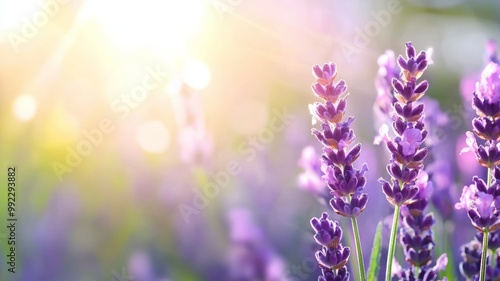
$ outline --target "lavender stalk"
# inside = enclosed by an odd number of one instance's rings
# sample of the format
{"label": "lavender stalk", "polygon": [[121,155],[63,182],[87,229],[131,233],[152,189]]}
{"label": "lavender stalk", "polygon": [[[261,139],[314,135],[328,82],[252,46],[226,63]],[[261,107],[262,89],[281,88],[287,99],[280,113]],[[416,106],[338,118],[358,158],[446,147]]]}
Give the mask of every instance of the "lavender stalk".
{"label": "lavender stalk", "polygon": [[[312,85],[312,89],[316,96],[322,99],[324,103],[317,102],[309,107],[315,121],[322,122],[322,131],[314,129],[311,131],[324,146],[321,162],[321,169],[325,175],[321,178],[326,182],[332,196],[329,204],[337,214],[351,219],[358,261],[360,280],[366,280],[364,263],[358,227],[356,218],[367,207],[368,195],[362,191],[366,182],[365,173],[368,169],[365,163],[360,170],[353,167],[354,161],[360,156],[361,144],[355,144],[350,148],[351,144],[355,139],[354,131],[349,127],[355,118],[349,117],[346,121],[342,121],[345,113],[347,95],[343,94],[348,89],[344,80],[334,83],[337,73],[335,63],[328,63],[321,67],[317,64],[312,69],[317,82]],[[323,264],[317,255],[318,263]],[[326,279],[325,272],[322,273]]]}
{"label": "lavender stalk", "polygon": [[423,120],[424,105],[417,102],[425,93],[428,87],[428,82],[424,81],[417,84],[417,79],[421,76],[428,65],[426,53],[422,51],[417,56],[413,44],[409,41],[406,45],[407,60],[400,55],[396,61],[401,69],[399,77],[392,77],[393,96],[396,101],[392,103],[393,115],[392,127],[396,137],[390,139],[388,135],[388,127],[383,124],[380,130],[381,134],[381,140],[385,141],[387,147],[391,154],[390,164],[386,167],[391,178],[390,182],[382,178],[378,181],[382,184],[383,191],[390,204],[395,205],[394,216],[389,245],[386,272],[386,280],[390,281],[392,277],[392,266],[396,241],[396,236],[401,206],[415,202],[414,197],[420,192],[415,182],[423,166],[423,161],[427,154],[427,148],[420,148],[427,135]]}
{"label": "lavender stalk", "polygon": [[[483,235],[482,240],[482,250],[479,276],[479,280],[484,281],[487,275],[487,268],[489,233],[500,229],[500,171],[498,167],[500,161],[500,66],[494,62],[490,62],[485,68],[481,76],[481,81],[477,83],[475,92],[473,94],[472,105],[478,116],[472,120],[473,132],[467,132],[467,143],[468,147],[463,149],[461,153],[470,151],[474,153],[479,164],[488,169],[488,174],[486,182],[481,179],[477,176],[473,177],[474,184],[464,187],[460,201],[454,207],[458,209],[465,208],[473,226]],[[476,141],[476,136],[483,140],[484,144],[478,145]]]}

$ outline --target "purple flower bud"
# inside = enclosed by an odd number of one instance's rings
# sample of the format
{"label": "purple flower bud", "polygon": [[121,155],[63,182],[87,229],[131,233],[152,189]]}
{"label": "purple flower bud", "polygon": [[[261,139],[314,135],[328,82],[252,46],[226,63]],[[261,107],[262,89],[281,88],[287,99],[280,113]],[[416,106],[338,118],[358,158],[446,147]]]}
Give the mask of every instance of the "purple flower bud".
{"label": "purple flower bud", "polygon": [[339,225],[337,221],[334,222],[328,219],[328,213],[323,213],[320,219],[314,217],[311,221],[311,225],[316,232],[314,236],[317,243],[323,246],[330,248],[336,248],[340,243],[342,236],[342,230]]}
{"label": "purple flower bud", "polygon": [[399,56],[397,61],[399,66],[402,70],[402,74],[401,77],[406,81],[411,81],[412,78],[418,79],[426,69],[429,63],[427,55],[423,50],[419,54],[415,59],[415,50],[411,42],[407,42],[406,45],[406,51],[407,57],[406,61],[402,56]]}
{"label": "purple flower bud", "polygon": [[334,63],[330,62],[331,63],[325,63],[322,68],[318,65],[314,65],[313,68],[313,75],[317,80],[317,81],[323,85],[326,85],[331,84],[336,77],[337,73],[336,70],[336,66]]}
{"label": "purple flower bud", "polygon": [[347,87],[344,80],[342,80],[335,84],[331,83],[331,84],[324,85],[318,82],[312,85],[312,89],[315,94],[320,98],[326,101],[329,101],[333,103],[336,103],[339,98],[343,94],[344,94],[347,89]]}
{"label": "purple flower bud", "polygon": [[479,137],[484,140],[492,140],[499,141],[500,139],[500,119],[497,119],[493,121],[489,118],[485,117],[477,117],[473,119],[472,123],[474,131],[475,134]]}
{"label": "purple flower bud", "polygon": [[386,198],[391,204],[400,206],[404,204],[410,203],[413,198],[418,194],[418,187],[411,183],[405,183],[402,187],[398,181],[394,179],[392,187],[391,184],[382,178],[380,178],[379,181],[382,185],[384,194],[386,195]]}
{"label": "purple flower bud", "polygon": [[346,265],[350,254],[350,247],[345,247],[340,246],[334,249],[323,247],[322,250],[316,252],[316,259],[320,265],[329,268],[333,270],[338,270]]}
{"label": "purple flower bud", "polygon": [[338,123],[333,130],[327,122],[322,124],[323,133],[315,129],[312,129],[312,133],[316,136],[316,138],[326,146],[330,147],[333,149],[342,150],[350,144],[355,138],[354,132],[350,128],[350,123],[354,120],[351,116],[347,121]]}
{"label": "purple flower bud", "polygon": [[354,217],[358,216],[362,212],[363,212],[366,207],[368,199],[368,195],[365,193],[358,193],[360,192],[354,193],[349,203],[342,197],[334,195],[332,199],[330,200],[330,204],[336,213],[342,216],[347,217]]}
{"label": "purple flower bud", "polygon": [[318,277],[318,281],[348,281],[350,277],[346,267],[345,266],[337,270],[332,270],[328,268],[321,267],[322,273],[322,275]]}
{"label": "purple flower bud", "polygon": [[346,104],[345,99],[341,99],[336,107],[332,102],[328,101],[326,104],[317,103],[317,102],[310,106],[310,110],[313,117],[322,122],[339,123],[342,119],[344,115],[345,111]]}
{"label": "purple flower bud", "polygon": [[415,154],[416,150],[417,150],[422,142],[423,138],[422,137],[421,131],[417,129],[408,128],[408,129],[404,131],[400,144],[402,147],[402,151],[404,156],[407,156]]}
{"label": "purple flower bud", "polygon": [[429,85],[427,81],[422,81],[421,83],[417,85],[415,90],[414,91],[415,94],[421,94],[423,93],[428,89]]}
{"label": "purple flower bud", "polygon": [[500,164],[500,143],[496,143],[488,141],[483,145],[478,146],[474,135],[471,131],[466,133],[467,137],[466,142],[467,146],[461,150],[460,154],[467,152],[472,152],[474,153],[479,164],[485,167],[493,167]]}
{"label": "purple flower bud", "polygon": [[486,101],[491,104],[496,104],[500,102],[500,67],[497,63],[490,62],[485,68],[482,73],[480,82],[476,84],[476,89],[475,94],[476,92],[478,98],[483,101]]}
{"label": "purple flower bud", "polygon": [[460,249],[461,254],[463,261],[459,265],[460,272],[462,276],[468,279],[472,279],[478,274],[480,270],[481,252],[481,244],[474,240],[466,244],[462,245]]}
{"label": "purple flower bud", "polygon": [[412,58],[414,57],[416,53],[415,49],[412,44],[411,42],[407,42],[406,44],[405,42],[406,49],[406,53],[408,58]]}
{"label": "purple flower bud", "polygon": [[350,253],[349,247],[343,247],[340,242],[342,237],[342,231],[338,223],[329,220],[327,213],[323,213],[320,219],[314,217],[311,221],[311,225],[316,233],[314,237],[317,243],[322,246],[321,250],[316,252],[316,258],[320,266],[328,271],[323,271],[323,277],[327,278],[332,276],[327,273],[339,270],[345,266],[348,260]]}

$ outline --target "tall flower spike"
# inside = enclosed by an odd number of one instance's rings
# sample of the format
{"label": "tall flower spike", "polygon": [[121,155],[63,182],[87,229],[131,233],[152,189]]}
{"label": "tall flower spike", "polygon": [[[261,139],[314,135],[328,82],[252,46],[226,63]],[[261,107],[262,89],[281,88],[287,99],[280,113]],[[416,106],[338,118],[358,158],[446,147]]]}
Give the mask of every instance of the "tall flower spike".
{"label": "tall flower spike", "polygon": [[[421,76],[428,64],[426,59],[425,52],[421,52],[416,58],[414,46],[410,42],[406,44],[408,60],[399,55],[398,62],[401,68],[401,78],[393,78],[393,83],[394,94],[397,101],[392,104],[394,110],[392,114],[393,124],[392,122],[393,130],[396,135],[393,139],[385,138],[386,145],[392,156],[390,163],[387,168],[391,178],[390,182],[381,178],[380,181],[387,199],[391,204],[399,206],[410,203],[412,199],[418,192],[418,188],[415,184],[415,178],[423,166],[423,161],[427,153],[427,149],[421,146],[427,136],[427,132],[424,126],[423,119],[424,105],[416,103],[423,95],[428,87],[427,81],[424,81],[417,85],[417,78]],[[402,177],[404,173],[411,176],[406,178]]]}
{"label": "tall flower spike", "polygon": [[[366,164],[362,165],[361,169],[355,168],[354,163],[360,155],[361,149],[361,144],[354,144],[355,135],[351,127],[354,117],[343,120],[345,114],[347,94],[346,95],[347,86],[344,80],[334,83],[337,75],[337,68],[335,64],[330,62],[321,66],[317,65],[313,66],[313,74],[317,81],[312,86],[313,93],[324,101],[321,103],[317,102],[309,106],[313,120],[321,122],[321,130],[312,129],[312,132],[323,145],[323,152],[321,160],[321,170],[323,174],[322,178],[328,187],[331,195],[330,205],[335,212],[342,216],[351,218],[355,239],[359,268],[360,279],[365,279],[365,273],[358,228],[356,219],[366,208],[368,195],[362,191],[366,183],[365,173],[368,169]],[[323,270],[323,280],[332,280],[332,274],[326,268],[343,271],[343,265],[335,266],[338,262],[346,258],[345,252],[338,253],[325,248],[315,256]],[[343,279],[346,274],[341,274]]]}
{"label": "tall flower spike", "polygon": [[[491,269],[486,266],[488,258],[488,247],[490,233],[500,229],[500,170],[498,166],[500,163],[500,145],[498,137],[498,133],[500,120],[500,66],[494,62],[490,62],[485,68],[481,75],[481,80],[476,85],[472,100],[472,106],[475,110],[478,116],[472,120],[473,133],[467,132],[467,143],[468,147],[463,149],[462,152],[473,152],[479,164],[488,169],[488,176],[485,182],[477,176],[473,176],[474,183],[464,187],[460,201],[454,206],[458,209],[465,209],[470,219],[472,224],[479,232],[483,233],[482,246],[481,261],[479,273],[479,280],[482,281],[486,280],[488,273]],[[476,136],[485,142],[478,145]],[[496,256],[491,258],[496,260]]]}
{"label": "tall flower spike", "polygon": [[[313,74],[316,80],[312,87],[315,94],[324,100],[324,104],[317,102],[310,106],[310,110],[314,118],[322,123],[322,131],[313,128],[312,132],[316,137],[324,146],[322,160],[322,170],[324,173],[323,179],[327,184],[333,197],[329,203],[337,214],[347,217],[353,217],[357,216],[365,209],[368,198],[367,194],[362,192],[364,186],[366,182],[364,175],[367,170],[365,163],[360,170],[353,167],[353,163],[360,155],[361,145],[357,144],[350,148],[355,139],[354,131],[349,127],[355,118],[349,117],[346,121],[342,121],[346,107],[346,95],[344,95],[347,87],[343,79],[335,85],[334,80],[337,74],[335,63],[328,63],[321,67],[318,65],[313,66]],[[332,88],[331,94],[326,94],[328,88]]]}
{"label": "tall flower spike", "polygon": [[[424,104],[419,101],[424,95],[429,86],[427,81],[417,82],[429,64],[426,53],[422,51],[417,55],[412,43],[408,42],[406,46],[406,59],[399,55],[397,62],[400,68],[400,74],[396,75],[393,71],[378,71],[386,74],[384,81],[391,81],[392,89],[385,89],[386,94],[390,96],[391,103],[385,111],[392,123],[394,138],[389,137],[388,127],[385,123],[380,129],[381,135],[377,137],[375,143],[384,141],[392,157],[387,168],[391,180],[379,179],[388,202],[395,206],[393,222],[389,245],[386,272],[386,280],[392,280],[392,267],[399,216],[402,206],[405,226],[400,233],[400,240],[405,250],[405,255],[412,268],[402,271],[397,276],[403,280],[421,279],[426,274],[425,280],[437,280],[437,273],[431,270],[430,264],[432,260],[431,253],[433,243],[430,228],[434,221],[432,215],[425,215],[424,210],[427,205],[428,198],[423,190],[428,185],[426,175],[423,171],[423,162],[428,153],[428,149],[423,147],[428,133],[425,128],[424,121]],[[388,52],[382,56],[386,61]],[[385,61],[385,66],[393,63]],[[377,76],[377,81],[383,80]],[[381,90],[377,89],[380,95]]]}

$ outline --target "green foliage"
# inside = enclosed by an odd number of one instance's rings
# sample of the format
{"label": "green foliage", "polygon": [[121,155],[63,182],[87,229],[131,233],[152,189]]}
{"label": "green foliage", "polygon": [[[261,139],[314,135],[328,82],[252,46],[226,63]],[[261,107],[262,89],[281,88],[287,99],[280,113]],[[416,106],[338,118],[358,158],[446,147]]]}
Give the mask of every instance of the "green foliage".
{"label": "green foliage", "polygon": [[368,280],[377,280],[378,273],[380,269],[381,246],[382,238],[382,222],[379,222],[377,226],[376,233],[374,239],[371,255],[370,260],[370,265],[368,271]]}

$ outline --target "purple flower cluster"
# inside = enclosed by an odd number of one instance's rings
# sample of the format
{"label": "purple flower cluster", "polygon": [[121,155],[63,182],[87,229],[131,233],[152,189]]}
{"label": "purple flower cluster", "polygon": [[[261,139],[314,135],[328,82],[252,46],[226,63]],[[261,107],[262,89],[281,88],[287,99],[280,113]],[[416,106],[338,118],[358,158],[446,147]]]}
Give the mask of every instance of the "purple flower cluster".
{"label": "purple flower cluster", "polygon": [[[461,152],[473,152],[478,163],[490,170],[488,179],[486,182],[476,176],[473,179],[474,183],[464,187],[460,201],[454,207],[458,209],[465,209],[473,225],[478,231],[482,232],[486,230],[494,231],[500,227],[500,170],[497,166],[500,162],[500,66],[494,62],[490,62],[483,71],[481,77],[481,81],[477,83],[475,92],[473,94],[472,105],[478,116],[473,119],[472,124],[474,133],[467,131],[467,143],[468,147],[464,148]],[[484,141],[484,144],[478,145],[476,140],[476,136]]]}
{"label": "purple flower cluster", "polygon": [[[459,269],[462,276],[469,280],[478,280],[478,275],[480,271],[482,244],[478,241],[482,240],[482,233],[479,233],[476,237],[478,240],[473,240],[468,243],[463,245],[460,249],[460,253],[462,260],[459,265]],[[498,247],[498,242],[495,247],[491,247],[488,244],[488,249],[493,251],[494,254],[493,257],[495,261],[492,265],[487,262],[486,269],[486,280],[500,280],[500,253],[496,252],[496,250]],[[498,239],[498,234],[495,234],[495,239]]]}
{"label": "purple flower cluster", "polygon": [[[400,242],[404,250],[405,259],[412,267],[394,271],[398,280],[437,280],[438,272],[444,269],[447,263],[447,258],[444,253],[437,261],[436,265],[432,267],[432,253],[434,246],[431,227],[434,223],[434,217],[432,213],[425,213],[434,186],[429,180],[429,176],[423,169],[423,161],[428,153],[428,149],[419,147],[426,141],[428,133],[424,125],[424,109],[423,96],[428,87],[428,81],[417,83],[418,79],[427,67],[429,59],[424,51],[417,56],[413,44],[409,41],[406,45],[407,60],[400,55],[396,61],[402,71],[398,74],[396,70],[396,62],[393,51],[388,51],[379,58],[379,71],[376,83],[378,94],[375,110],[381,115],[385,114],[385,119],[391,119],[396,137],[391,140],[388,135],[389,129],[387,125],[381,125],[380,134],[376,139],[375,144],[383,140],[391,153],[390,164],[386,167],[390,175],[392,184],[381,178],[380,181],[387,199],[392,205],[401,206],[401,214],[403,218],[403,226],[400,230]],[[432,100],[424,102],[432,104]]]}
{"label": "purple flower cluster", "polygon": [[494,182],[489,186],[481,179],[476,176],[473,179],[474,183],[464,187],[459,203],[455,204],[456,209],[466,209],[468,215],[474,227],[481,232],[487,227],[490,231],[494,231],[500,228],[500,222],[499,218],[500,212],[500,168],[496,167],[494,173]]}
{"label": "purple flower cluster", "polygon": [[316,96],[324,100],[324,103],[317,102],[310,106],[310,110],[314,120],[322,122],[322,131],[313,129],[312,132],[320,142],[324,145],[321,163],[321,169],[324,174],[323,178],[330,190],[332,197],[330,204],[335,212],[340,215],[347,217],[356,217],[365,209],[368,199],[368,195],[362,192],[366,182],[365,173],[368,169],[365,163],[360,170],[353,167],[353,162],[359,157],[361,149],[361,144],[354,145],[350,148],[351,143],[356,139],[353,131],[350,127],[354,119],[353,117],[349,117],[346,121],[342,121],[345,112],[347,95],[343,94],[348,90],[345,81],[334,82],[337,74],[335,63],[328,63],[321,67],[318,65],[313,66],[313,74],[317,81],[312,85],[312,89]]}
{"label": "purple flower cluster", "polygon": [[423,166],[423,161],[427,154],[427,148],[420,148],[427,135],[423,121],[423,114],[424,108],[423,104],[416,103],[425,93],[428,87],[428,82],[424,81],[417,84],[417,79],[422,75],[428,64],[425,52],[422,51],[417,57],[414,48],[410,41],[406,45],[407,60],[399,55],[397,62],[401,69],[400,78],[392,78],[392,84],[394,91],[394,96],[397,101],[393,105],[394,111],[392,117],[393,121],[392,124],[394,131],[397,136],[391,140],[388,135],[388,127],[383,125],[381,128],[382,139],[386,142],[387,147],[391,153],[391,159],[387,169],[391,177],[391,183],[382,178],[379,180],[382,186],[387,199],[391,204],[399,206],[412,202],[412,200],[417,194],[419,190],[415,183],[418,175]]}
{"label": "purple flower cluster", "polygon": [[[479,232],[476,235],[475,239],[466,244],[462,245],[460,249],[460,253],[462,260],[459,265],[460,272],[462,276],[468,279],[472,279],[478,275],[480,271],[481,254],[482,246],[481,242],[483,239],[483,233]],[[500,232],[496,231],[491,233],[488,238],[488,249],[494,253],[494,257],[495,261],[494,266],[487,264],[486,271],[486,275],[488,280],[500,280],[500,253],[497,252],[497,250],[500,246]]]}
{"label": "purple flower cluster", "polygon": [[311,224],[316,233],[314,236],[316,243],[322,246],[321,250],[316,252],[316,257],[322,272],[317,281],[345,281],[349,280],[349,274],[346,267],[350,253],[350,248],[342,246],[341,241],[343,232],[337,221],[334,222],[329,219],[327,213],[323,213],[320,219],[315,217],[311,220]]}
{"label": "purple flower cluster", "polygon": [[[438,259],[435,266],[431,267],[432,259],[432,252],[434,248],[433,235],[431,228],[435,222],[433,214],[424,212],[429,201],[429,197],[431,194],[432,184],[429,180],[427,173],[422,170],[417,178],[416,183],[420,191],[414,198],[412,202],[402,206],[401,213],[403,220],[403,226],[400,230],[400,242],[404,251],[405,259],[412,267],[401,271],[397,275],[400,280],[437,280],[438,272],[446,267],[447,263],[447,258],[445,253]],[[418,268],[418,272],[414,269]]]}
{"label": "purple flower cluster", "polygon": [[475,240],[463,245],[460,249],[461,257],[462,257],[462,261],[459,265],[460,272],[462,276],[470,280],[474,278],[478,274],[480,270],[481,254],[481,243]]}

